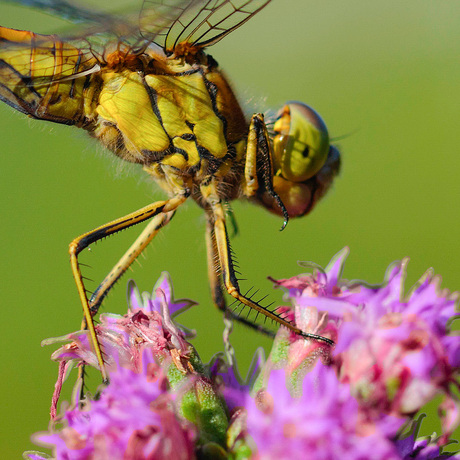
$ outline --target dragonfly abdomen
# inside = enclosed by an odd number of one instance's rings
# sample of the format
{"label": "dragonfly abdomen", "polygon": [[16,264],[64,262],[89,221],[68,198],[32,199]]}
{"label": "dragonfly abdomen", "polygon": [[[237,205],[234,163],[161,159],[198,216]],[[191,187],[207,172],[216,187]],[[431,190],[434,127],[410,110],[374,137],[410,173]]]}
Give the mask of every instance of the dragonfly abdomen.
{"label": "dragonfly abdomen", "polygon": [[97,67],[96,59],[85,56],[82,51],[68,43],[62,41],[55,36],[38,35],[31,32],[21,31],[0,27],[0,99],[16,109],[34,118],[72,125],[79,125],[84,123],[84,98],[87,82],[92,69]]}

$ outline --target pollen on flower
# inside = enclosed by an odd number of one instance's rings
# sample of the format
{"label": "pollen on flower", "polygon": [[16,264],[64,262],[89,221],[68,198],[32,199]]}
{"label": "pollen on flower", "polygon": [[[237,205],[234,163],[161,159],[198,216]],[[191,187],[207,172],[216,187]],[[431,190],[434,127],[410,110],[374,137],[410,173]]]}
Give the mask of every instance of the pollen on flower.
{"label": "pollen on flower", "polygon": [[286,439],[295,439],[295,438],[297,435],[297,428],[295,424],[291,422],[290,422],[283,424],[283,434]]}
{"label": "pollen on flower", "polygon": [[268,415],[272,414],[272,413],[274,409],[274,400],[272,395],[265,390],[261,390],[259,391],[258,391],[255,397],[255,402],[258,409],[265,414]]}

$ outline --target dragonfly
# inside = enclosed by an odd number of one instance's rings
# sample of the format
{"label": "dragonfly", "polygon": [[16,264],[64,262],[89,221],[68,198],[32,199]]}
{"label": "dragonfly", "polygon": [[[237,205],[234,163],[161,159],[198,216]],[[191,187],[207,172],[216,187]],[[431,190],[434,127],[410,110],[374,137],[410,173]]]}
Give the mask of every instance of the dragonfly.
{"label": "dragonfly", "polygon": [[[236,319],[242,319],[228,308],[224,293],[228,293],[238,304],[248,307],[303,337],[334,345],[331,339],[300,329],[282,314],[241,291],[227,229],[228,204],[237,199],[246,199],[282,217],[284,230],[290,218],[307,215],[330,188],[340,169],[340,152],[330,143],[327,127],[318,113],[308,105],[297,101],[286,102],[269,120],[262,112],[246,117],[229,82],[207,49],[244,24],[270,4],[272,0],[144,0],[138,14],[124,16],[87,9],[80,3],[54,0],[25,0],[21,3],[50,10],[72,21],[85,24],[84,33],[62,37],[0,27],[0,99],[14,109],[34,119],[75,126],[84,129],[122,160],[139,165],[164,190],[166,197],[78,236],[69,245],[71,267],[84,313],[82,328],[88,330],[94,346],[103,380],[109,381],[93,319],[109,291],[153,239],[172,219],[179,207],[190,197],[202,208],[206,217],[206,240],[209,284],[215,306]],[[145,228],[91,295],[87,292],[78,254],[99,240],[146,221]]]}

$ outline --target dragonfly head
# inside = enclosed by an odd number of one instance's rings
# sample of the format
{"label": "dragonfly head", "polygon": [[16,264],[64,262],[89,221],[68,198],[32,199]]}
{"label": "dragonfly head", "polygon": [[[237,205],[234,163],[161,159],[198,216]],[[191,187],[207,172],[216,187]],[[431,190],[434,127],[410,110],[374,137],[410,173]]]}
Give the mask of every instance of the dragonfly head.
{"label": "dragonfly head", "polygon": [[[304,215],[311,211],[318,200],[325,194],[340,169],[340,156],[338,150],[329,144],[329,137],[326,125],[318,113],[307,105],[296,101],[289,101],[278,113],[273,128],[272,138],[273,146],[273,187],[286,208],[290,217],[296,217]],[[279,206],[264,193],[260,198],[265,207],[278,214],[282,213]]]}

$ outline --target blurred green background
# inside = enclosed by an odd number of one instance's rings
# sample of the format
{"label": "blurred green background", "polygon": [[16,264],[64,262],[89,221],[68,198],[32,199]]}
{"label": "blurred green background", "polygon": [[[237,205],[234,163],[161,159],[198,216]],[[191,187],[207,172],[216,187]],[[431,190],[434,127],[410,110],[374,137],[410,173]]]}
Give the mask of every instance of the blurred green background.
{"label": "blurred green background", "polygon": [[[309,259],[324,266],[346,244],[351,250],[344,277],[380,283],[390,262],[410,255],[407,289],[430,267],[443,276],[443,288],[460,289],[459,271],[460,243],[458,236],[460,185],[460,5],[457,0],[432,1],[424,0],[326,0],[275,0],[262,12],[209,51],[226,70],[249,114],[296,99],[309,103],[323,115],[332,137],[345,137],[337,143],[343,154],[343,169],[332,190],[311,215],[290,223],[283,233],[278,232],[282,220],[246,203],[233,204],[241,233],[231,241],[246,281],[242,287],[255,286],[279,303],[281,295],[265,277],[284,278],[303,272],[296,261]],[[134,167],[125,168],[77,129],[30,120],[2,105],[0,109],[1,155],[0,203],[2,212],[0,275],[2,307],[0,446],[3,458],[19,458],[23,450],[33,448],[29,434],[47,428],[49,406],[58,367],[48,359],[53,349],[40,347],[41,339],[62,335],[79,328],[81,312],[67,257],[68,242],[77,235],[162,197],[152,182]],[[183,323],[199,332],[194,344],[205,361],[222,348],[222,316],[213,309],[207,283],[203,213],[190,201],[146,251],[146,256],[130,275],[142,290],[151,290],[161,271],[167,270],[173,279],[176,297],[190,297],[200,304],[181,318]],[[104,241],[83,254],[82,261],[92,266],[84,274],[99,281],[137,235],[139,227]],[[63,24],[37,12],[0,3],[1,25],[49,33]],[[243,376],[258,345],[268,348],[271,341],[237,325],[232,339]],[[124,312],[127,277],[121,281],[104,304],[104,311]],[[95,390],[100,378],[92,374],[89,384]],[[425,424],[425,434],[439,428]]]}

